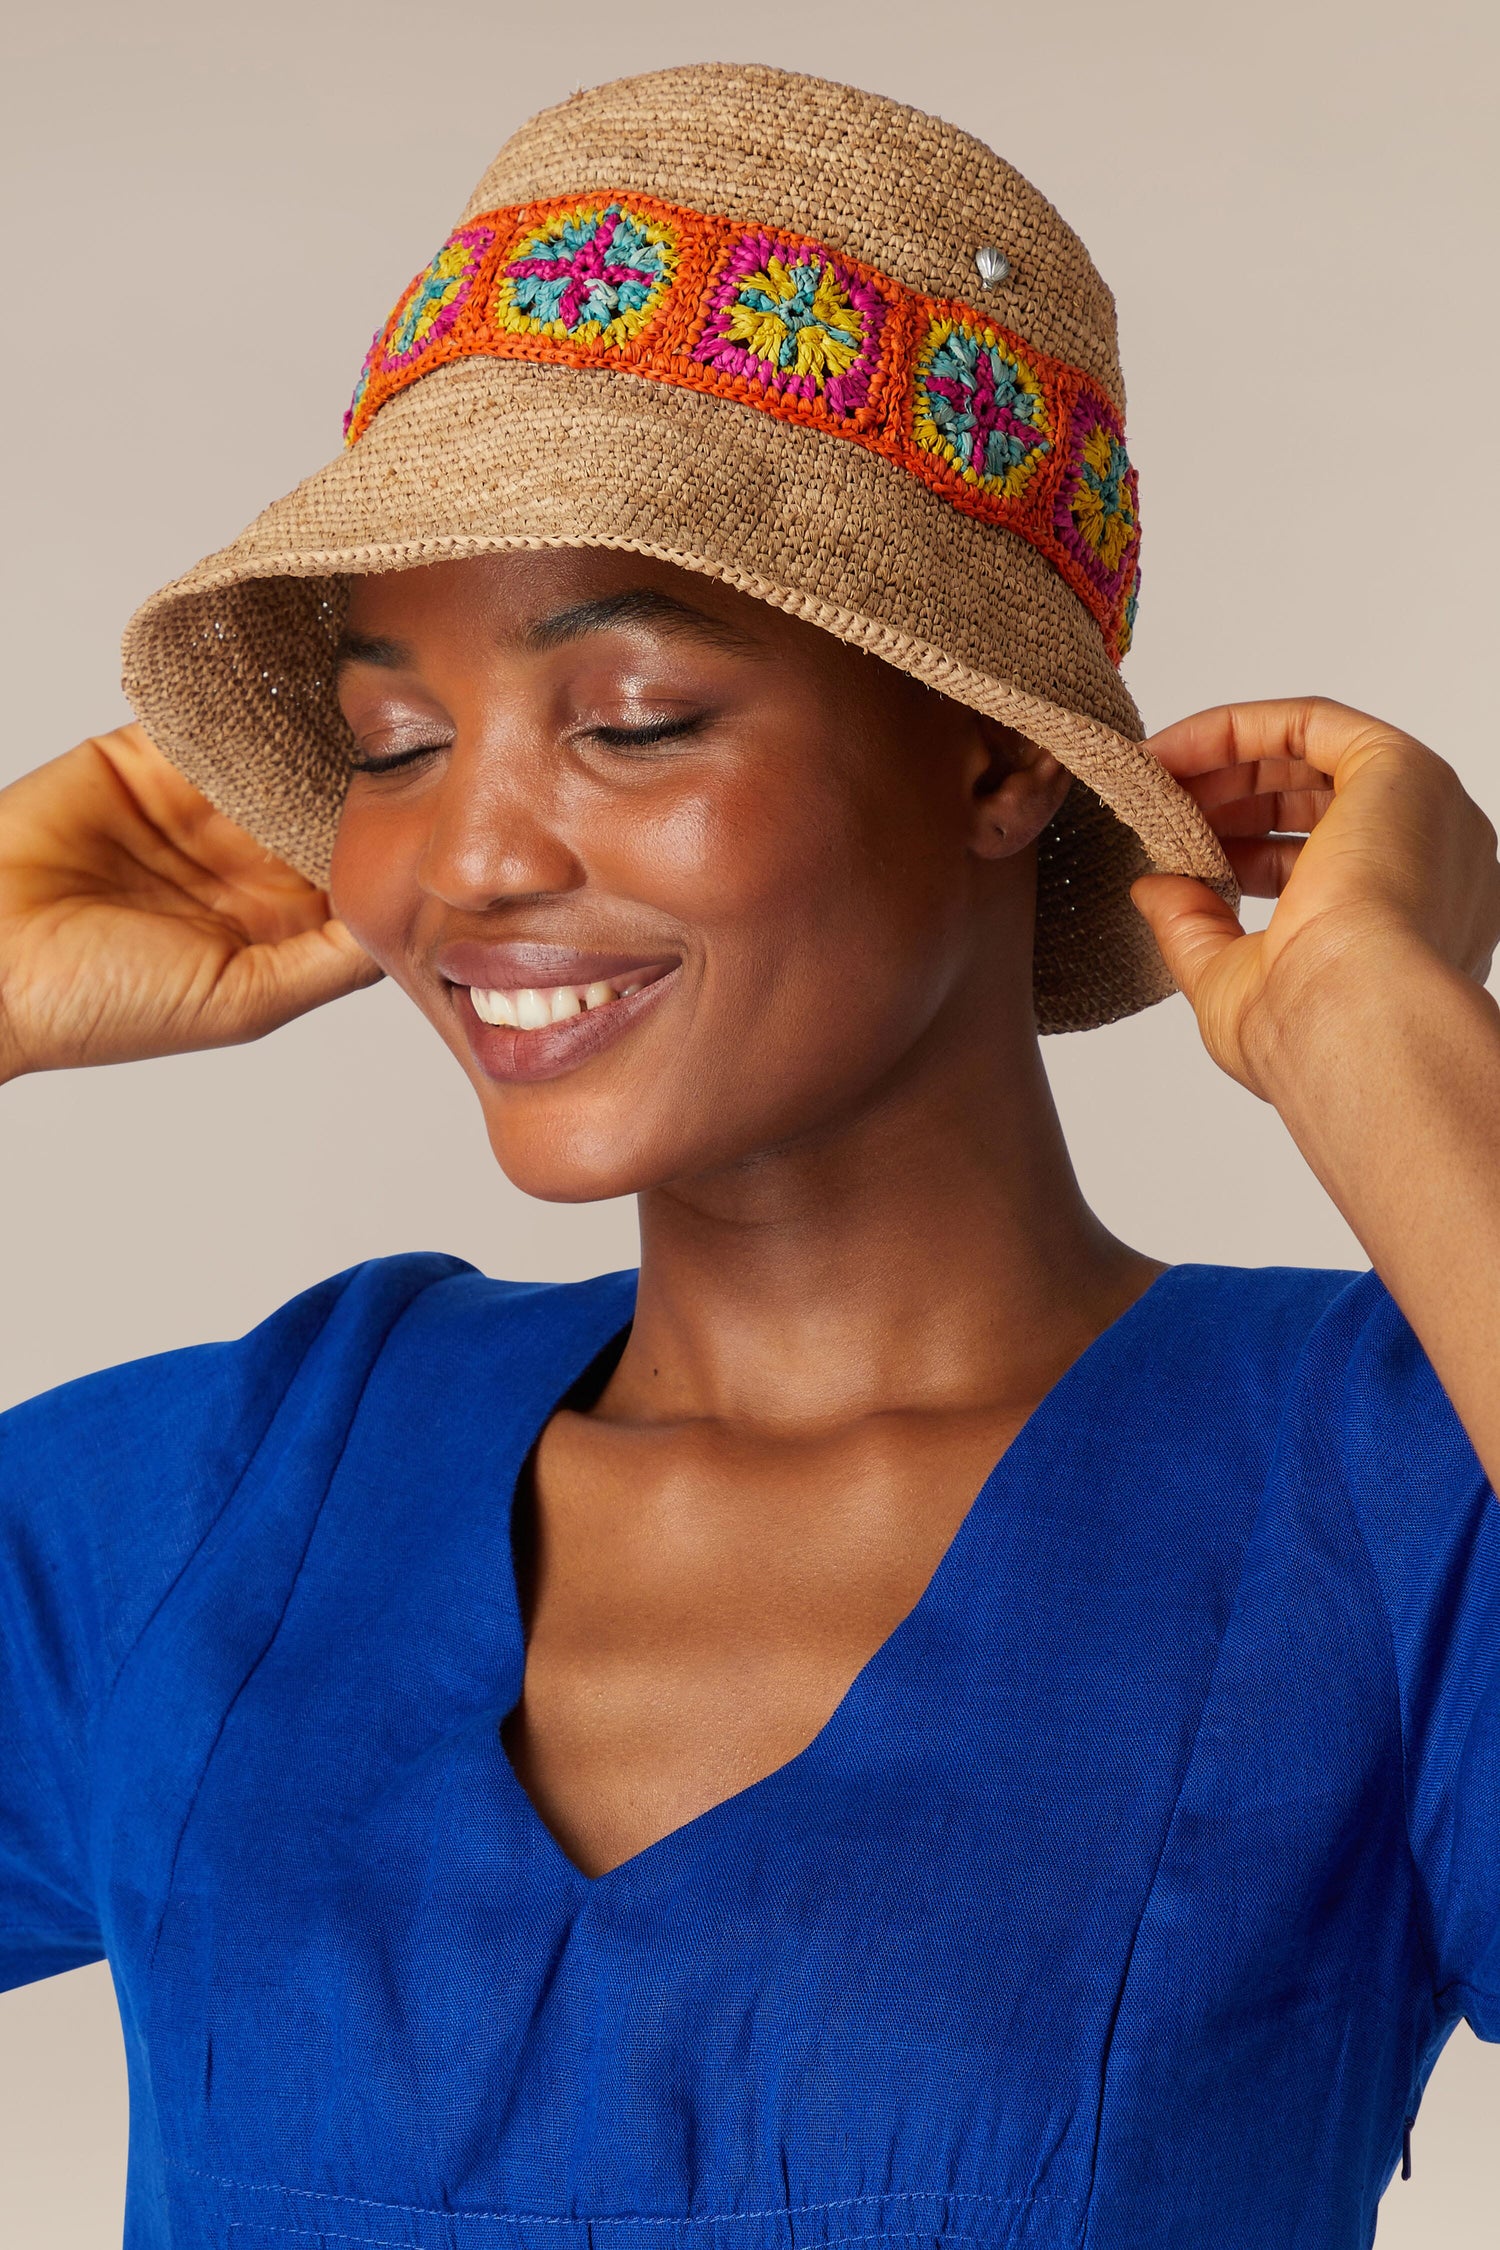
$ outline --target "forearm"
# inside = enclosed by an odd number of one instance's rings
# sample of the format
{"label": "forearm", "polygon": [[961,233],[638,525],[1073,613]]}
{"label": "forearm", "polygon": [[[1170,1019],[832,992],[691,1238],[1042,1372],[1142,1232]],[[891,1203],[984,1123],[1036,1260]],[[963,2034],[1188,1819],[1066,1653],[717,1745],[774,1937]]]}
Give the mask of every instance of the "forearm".
{"label": "forearm", "polygon": [[1352,946],[1308,984],[1292,1023],[1271,1042],[1261,1080],[1309,1163],[1349,1223],[1420,1339],[1493,1484],[1500,1486],[1500,1010],[1486,992],[1414,939],[1394,936]]}

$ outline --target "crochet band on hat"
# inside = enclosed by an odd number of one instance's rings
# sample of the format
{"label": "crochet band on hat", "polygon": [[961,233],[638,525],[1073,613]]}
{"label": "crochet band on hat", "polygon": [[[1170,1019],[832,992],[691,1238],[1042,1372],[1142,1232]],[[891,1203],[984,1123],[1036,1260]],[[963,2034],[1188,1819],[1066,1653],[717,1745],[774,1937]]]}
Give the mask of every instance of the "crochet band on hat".
{"label": "crochet band on hat", "polygon": [[1118,410],[1084,372],[1038,350],[967,302],[930,298],[817,242],[624,193],[489,211],[457,229],[404,293],[368,351],[345,422],[346,443],[356,443],[386,400],[444,363],[488,355],[633,374],[718,395],[871,447],[924,480],[955,506],[1022,536],[1051,562],[1099,624],[1113,661],[1128,651],[1138,600],[1140,531],[1137,487]]}
{"label": "crochet band on hat", "polygon": [[1087,1028],[1148,1004],[1171,987],[1127,886],[1152,864],[1202,876],[1233,896],[1228,863],[1197,807],[1141,746],[1142,723],[1116,669],[1129,641],[1139,574],[1139,516],[1109,295],[1081,244],[1033,186],[970,135],[890,100],[763,66],[699,65],[595,87],[532,119],[507,141],[437,255],[400,297],[367,354],[341,454],[222,550],[143,604],[125,634],[126,690],[160,747],[225,811],[315,880],[324,880],[349,764],[332,663],[351,577],[509,549],[599,545],[701,571],[839,636],[1034,739],[1071,770],[1075,784],[1040,848],[1034,995],[1042,1029]]}

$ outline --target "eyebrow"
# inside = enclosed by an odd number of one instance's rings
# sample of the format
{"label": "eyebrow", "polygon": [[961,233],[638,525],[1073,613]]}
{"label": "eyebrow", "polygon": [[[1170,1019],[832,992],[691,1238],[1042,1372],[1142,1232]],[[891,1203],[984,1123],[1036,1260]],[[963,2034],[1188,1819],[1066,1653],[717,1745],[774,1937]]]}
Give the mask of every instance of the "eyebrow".
{"label": "eyebrow", "polygon": [[[576,604],[534,622],[520,636],[523,646],[542,653],[591,634],[636,624],[651,625],[664,632],[693,637],[730,654],[744,654],[763,645],[753,634],[665,593],[650,588],[636,588]],[[415,668],[416,654],[408,645],[384,636],[370,636],[348,628],[340,635],[335,654],[335,669],[358,663],[391,670]]]}
{"label": "eyebrow", "polygon": [[663,592],[648,588],[637,588],[583,602],[534,622],[522,635],[526,647],[542,652],[589,634],[636,624],[651,625],[665,632],[691,636],[729,653],[744,653],[762,645],[753,634]]}
{"label": "eyebrow", "polygon": [[415,652],[405,645],[386,637],[370,636],[346,629],[341,633],[335,652],[335,668],[340,669],[349,664],[360,663],[393,670],[411,669],[415,664]]}

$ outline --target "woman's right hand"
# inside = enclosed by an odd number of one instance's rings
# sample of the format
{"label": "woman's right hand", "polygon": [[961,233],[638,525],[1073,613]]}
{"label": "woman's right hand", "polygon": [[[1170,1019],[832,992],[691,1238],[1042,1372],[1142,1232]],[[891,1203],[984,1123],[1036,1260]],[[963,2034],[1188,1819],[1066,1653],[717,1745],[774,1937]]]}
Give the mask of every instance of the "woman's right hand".
{"label": "woman's right hand", "polygon": [[38,1070],[126,1061],[252,1040],[319,1005],[377,980],[380,972],[331,913],[326,896],[221,814],[163,758],[140,727],[131,725],[91,739],[0,791],[0,1080]]}

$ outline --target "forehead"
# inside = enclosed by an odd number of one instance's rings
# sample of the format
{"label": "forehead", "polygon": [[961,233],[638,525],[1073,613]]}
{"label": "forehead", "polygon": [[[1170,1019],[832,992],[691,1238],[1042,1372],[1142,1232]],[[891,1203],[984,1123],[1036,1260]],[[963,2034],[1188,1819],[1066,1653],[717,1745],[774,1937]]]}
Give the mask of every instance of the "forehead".
{"label": "forehead", "polygon": [[486,630],[487,637],[528,639],[551,617],[592,606],[617,613],[617,622],[681,629],[696,621],[727,643],[748,647],[778,645],[805,633],[822,643],[828,637],[709,577],[635,554],[596,548],[521,549],[446,561],[404,571],[356,577],[350,584],[347,618],[351,632],[405,637],[405,632],[448,623]]}
{"label": "forehead", "polygon": [[535,664],[555,651],[681,649],[707,661],[728,664],[769,691],[835,698],[850,715],[926,703],[934,693],[873,655],[708,576],[629,552],[597,548],[518,549],[353,579],[337,662],[341,680],[351,685],[374,665],[380,672],[471,673],[476,663]]}

